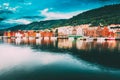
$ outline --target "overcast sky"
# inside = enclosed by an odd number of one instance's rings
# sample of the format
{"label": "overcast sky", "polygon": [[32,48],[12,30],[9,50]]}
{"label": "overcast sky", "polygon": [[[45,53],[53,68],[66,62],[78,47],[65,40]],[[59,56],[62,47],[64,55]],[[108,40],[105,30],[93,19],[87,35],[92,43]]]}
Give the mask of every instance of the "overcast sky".
{"label": "overcast sky", "polygon": [[82,12],[92,9],[100,7],[106,5],[112,4],[116,4],[120,3],[120,0],[0,0],[0,18],[2,18],[5,20],[1,21],[0,22],[0,28],[12,26],[18,24],[28,24],[34,21],[48,20],[59,19],[67,19],[72,17]]}

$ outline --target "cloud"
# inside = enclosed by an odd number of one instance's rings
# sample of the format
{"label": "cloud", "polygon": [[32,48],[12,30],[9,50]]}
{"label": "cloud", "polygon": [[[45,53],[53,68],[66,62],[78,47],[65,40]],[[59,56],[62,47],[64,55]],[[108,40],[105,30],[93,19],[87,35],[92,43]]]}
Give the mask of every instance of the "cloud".
{"label": "cloud", "polygon": [[32,5],[32,3],[30,2],[27,2],[23,4],[27,5]]}
{"label": "cloud", "polygon": [[51,10],[47,8],[45,9],[41,11],[40,11],[42,16],[45,16],[46,17],[45,20],[49,20],[58,19],[68,19],[80,13],[80,12],[64,13],[56,12],[52,12],[48,11]]}
{"label": "cloud", "polygon": [[30,20],[24,19],[11,19],[3,21],[4,23],[15,24],[30,24],[32,22]]}
{"label": "cloud", "polygon": [[2,5],[7,7],[11,4],[7,3],[3,3],[4,4]]}
{"label": "cloud", "polygon": [[14,12],[17,11],[18,8],[20,8],[20,6],[16,6],[14,7],[10,7],[7,9]]}
{"label": "cloud", "polygon": [[0,10],[4,10],[8,11],[6,10],[14,12],[17,11],[18,8],[20,8],[20,6],[10,6],[14,4],[6,3],[2,3],[4,4],[0,5]]}

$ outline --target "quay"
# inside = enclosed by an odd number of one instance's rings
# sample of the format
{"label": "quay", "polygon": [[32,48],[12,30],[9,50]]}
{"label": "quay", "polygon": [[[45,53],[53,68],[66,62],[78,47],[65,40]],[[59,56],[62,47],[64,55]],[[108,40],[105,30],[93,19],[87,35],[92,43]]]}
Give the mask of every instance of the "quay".
{"label": "quay", "polygon": [[29,40],[34,39],[41,39],[48,40],[46,39],[52,40],[63,39],[76,40],[82,40],[87,41],[85,40],[91,41],[104,40],[120,40],[120,38],[114,38],[104,37],[106,38],[102,37],[82,37],[70,36],[72,37],[65,36],[51,37],[15,37],[11,36],[13,37],[4,36],[0,36],[0,39],[31,39]]}

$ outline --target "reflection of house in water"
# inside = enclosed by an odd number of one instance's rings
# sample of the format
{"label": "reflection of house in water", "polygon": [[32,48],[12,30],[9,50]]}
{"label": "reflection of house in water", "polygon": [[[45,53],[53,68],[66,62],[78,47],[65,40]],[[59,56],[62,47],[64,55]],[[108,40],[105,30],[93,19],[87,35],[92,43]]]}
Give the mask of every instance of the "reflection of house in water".
{"label": "reflection of house in water", "polygon": [[7,43],[12,43],[12,40],[11,39],[7,39]]}
{"label": "reflection of house in water", "polygon": [[20,38],[19,38],[15,39],[15,41],[16,45],[20,45],[22,41]]}
{"label": "reflection of house in water", "polygon": [[36,39],[34,38],[30,38],[29,40],[29,44],[33,45],[36,44]]}
{"label": "reflection of house in water", "polygon": [[108,48],[112,50],[113,49],[115,49],[117,44],[116,45],[116,41],[112,40],[113,41],[107,41],[108,43]]}
{"label": "reflection of house in water", "polygon": [[41,41],[43,39],[36,39],[36,45],[38,45],[42,44]]}
{"label": "reflection of house in water", "polygon": [[80,50],[87,50],[87,43],[88,42],[84,41],[83,40],[82,45]]}
{"label": "reflection of house in water", "polygon": [[41,44],[44,45],[49,45],[53,43],[53,41],[51,39],[47,38],[45,39],[41,39]]}
{"label": "reflection of house in water", "polygon": [[69,49],[71,49],[73,45],[72,43],[73,41],[72,40],[64,39],[58,39],[58,48]]}
{"label": "reflection of house in water", "polygon": [[[86,41],[80,40],[76,40],[76,48],[79,50],[90,50],[98,47],[98,45],[97,41],[88,42]],[[102,43],[101,42],[101,44],[102,44]]]}
{"label": "reflection of house in water", "polygon": [[22,40],[24,44],[29,44],[29,39],[27,38],[23,38],[23,40]]}
{"label": "reflection of house in water", "polygon": [[83,46],[82,46],[84,41],[82,40],[76,40],[76,48],[80,50],[84,49],[83,48]]}
{"label": "reflection of house in water", "polygon": [[[100,43],[96,42],[98,41],[89,42],[78,40],[76,42],[76,48],[80,50],[87,50],[98,49],[100,52],[101,48],[105,49],[111,49],[112,50],[116,48],[117,44],[117,42],[115,41],[107,41]],[[103,47],[101,47],[101,46],[102,46]]]}
{"label": "reflection of house in water", "polygon": [[106,50],[107,49],[114,50],[116,48],[117,44],[118,43],[114,40],[110,41],[106,41],[102,43],[102,48]]}

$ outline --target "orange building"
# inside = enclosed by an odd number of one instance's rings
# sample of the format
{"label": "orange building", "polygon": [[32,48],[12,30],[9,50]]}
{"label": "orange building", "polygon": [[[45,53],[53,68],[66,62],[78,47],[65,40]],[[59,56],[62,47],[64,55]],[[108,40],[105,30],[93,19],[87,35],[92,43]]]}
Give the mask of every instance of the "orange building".
{"label": "orange building", "polygon": [[99,26],[96,31],[96,35],[97,37],[101,37],[102,35],[102,28]]}
{"label": "orange building", "polygon": [[11,32],[8,32],[7,35],[7,37],[11,37]]}
{"label": "orange building", "polygon": [[108,37],[109,35],[109,31],[108,27],[105,26],[102,31],[102,36],[104,37]]}
{"label": "orange building", "polygon": [[4,36],[8,36],[8,32],[4,32]]}
{"label": "orange building", "polygon": [[41,33],[40,31],[41,37],[53,37],[53,32],[51,30],[50,32],[46,31],[42,31]]}

